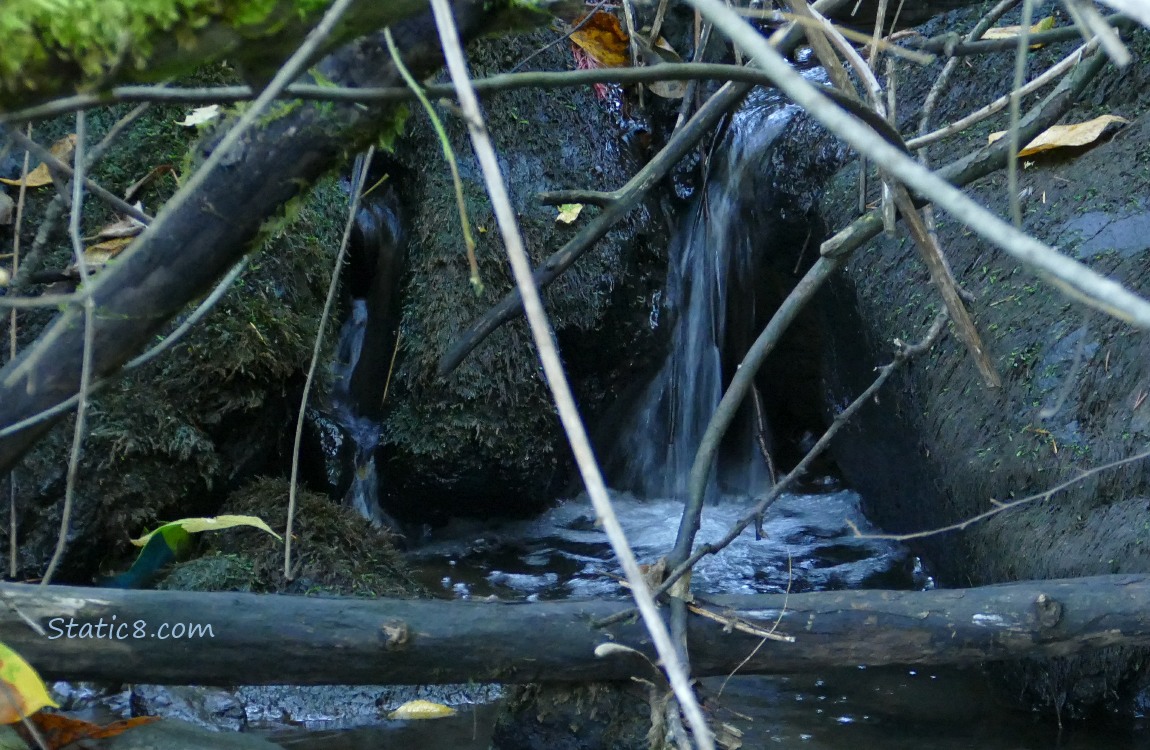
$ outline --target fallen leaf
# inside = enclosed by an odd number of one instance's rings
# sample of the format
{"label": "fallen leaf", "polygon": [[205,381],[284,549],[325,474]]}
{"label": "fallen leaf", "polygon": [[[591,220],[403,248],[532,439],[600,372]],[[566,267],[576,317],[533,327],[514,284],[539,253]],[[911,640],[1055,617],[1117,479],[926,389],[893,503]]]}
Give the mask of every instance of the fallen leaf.
{"label": "fallen leaf", "polygon": [[129,236],[110,239],[85,248],[84,254],[86,262],[91,265],[104,265],[117,256],[133,241],[134,237]]}
{"label": "fallen leaf", "polygon": [[34,724],[49,748],[62,748],[86,740],[104,739],[114,737],[133,727],[158,721],[160,717],[139,717],[116,721],[103,725],[86,721],[55,713],[38,712],[30,717],[30,721]]}
{"label": "fallen leaf", "polygon": [[58,707],[49,695],[46,687],[37,672],[21,656],[0,642],[0,684],[4,689],[0,690],[0,723],[7,724],[17,722],[47,706]]}
{"label": "fallen leaf", "polygon": [[578,29],[570,35],[571,41],[580,47],[592,58],[603,67],[621,67],[629,64],[629,38],[623,30],[618,18],[612,13],[600,10],[594,13],[584,23],[582,18],[574,24]]}
{"label": "fallen leaf", "polygon": [[[646,85],[649,91],[662,98],[673,99],[681,99],[686,94],[687,82],[679,80],[662,80],[652,82]],[[683,60],[668,42],[661,36],[654,45],[654,51],[665,61],[671,63],[679,63]]]}
{"label": "fallen leaf", "polygon": [[456,714],[455,709],[445,705],[425,700],[412,700],[403,704],[389,714],[388,718],[394,720],[415,720],[447,717]]}
{"label": "fallen leaf", "polygon": [[196,108],[181,121],[177,124],[187,127],[194,127],[206,123],[219,116],[220,112],[220,105],[215,104]]}
{"label": "fallen leaf", "polygon": [[[121,217],[118,221],[108,224],[101,228],[97,234],[91,239],[100,240],[104,240],[120,238],[130,238],[139,235],[145,227],[143,223],[133,217]],[[136,208],[140,208],[139,203]]]}
{"label": "fallen leaf", "polygon": [[562,204],[558,206],[558,214],[556,217],[556,222],[571,224],[577,219],[585,205],[583,204],[576,203],[572,204]]}
{"label": "fallen leaf", "polygon": [[[1023,157],[1050,150],[1065,147],[1080,147],[1092,143],[1102,136],[1112,125],[1119,126],[1130,123],[1124,118],[1113,115],[1104,115],[1088,121],[1074,124],[1053,126],[1042,133],[1020,150],[1018,156]],[[993,143],[1006,135],[1006,130],[990,134],[988,142]]]}
{"label": "fallen leaf", "polygon": [[[69,134],[52,145],[50,152],[52,156],[62,163],[67,163],[71,161],[74,153],[77,138],[76,134]],[[30,188],[42,187],[52,183],[52,177],[47,165],[42,163],[28,173],[24,184]],[[20,179],[13,180],[0,177],[0,182],[11,185],[18,186],[22,183]]]}
{"label": "fallen leaf", "polygon": [[[991,28],[985,32],[981,39],[984,40],[1007,39],[1019,36],[1021,29],[1020,25]],[[1055,20],[1053,16],[1048,16],[1030,27],[1029,34],[1035,34],[1052,29],[1055,25]],[[1029,45],[1029,49],[1033,50],[1041,48],[1043,43]]]}

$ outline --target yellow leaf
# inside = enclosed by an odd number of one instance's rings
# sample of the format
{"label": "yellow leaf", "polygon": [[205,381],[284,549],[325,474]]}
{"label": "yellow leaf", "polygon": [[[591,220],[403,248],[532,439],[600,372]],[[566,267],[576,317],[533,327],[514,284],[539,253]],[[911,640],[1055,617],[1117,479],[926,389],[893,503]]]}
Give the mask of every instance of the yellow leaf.
{"label": "yellow leaf", "polygon": [[[1129,121],[1122,117],[1111,115],[1104,115],[1088,121],[1074,124],[1053,126],[1042,133],[1020,150],[1018,156],[1023,157],[1041,152],[1064,147],[1078,147],[1088,145],[1102,136],[1111,125],[1126,125]],[[993,143],[1005,135],[1007,131],[1000,131],[989,135],[989,143]]]}
{"label": "yellow leaf", "polygon": [[607,67],[617,67],[626,66],[629,61],[629,38],[623,30],[617,17],[612,13],[600,10],[596,12],[584,23],[582,18],[574,24],[579,28],[569,36],[573,42],[584,50],[587,54],[601,65]]}
{"label": "yellow leaf", "polygon": [[[72,160],[77,138],[76,134],[69,134],[52,145],[50,152],[57,160],[66,164]],[[26,186],[30,188],[42,187],[52,183],[51,175],[46,164],[42,163],[28,173],[25,182]],[[0,178],[0,182],[11,185],[18,186],[22,183],[20,179],[15,180]]]}
{"label": "yellow leaf", "polygon": [[276,533],[262,520],[256,516],[244,515],[223,515],[215,517],[203,518],[204,517],[182,519],[168,523],[138,539],[130,540],[134,545],[142,547],[156,534],[161,532],[165,527],[179,526],[189,533],[197,533],[205,531],[221,530],[241,526],[247,526],[263,530],[282,541],[281,537]]}
{"label": "yellow leaf", "polygon": [[0,643],[0,689],[0,719],[0,723],[7,724],[19,721],[45,707],[58,707],[50,697],[42,680],[36,671],[21,657],[2,643]]}
{"label": "yellow leaf", "polygon": [[405,703],[389,714],[388,718],[394,720],[413,720],[439,718],[450,716],[456,713],[455,708],[425,700],[413,700]]}
{"label": "yellow leaf", "polygon": [[[1016,26],[999,27],[990,29],[986,31],[982,38],[984,40],[1007,39],[1019,36],[1021,26]],[[1050,30],[1055,27],[1055,20],[1053,16],[1049,16],[1030,27],[1030,34],[1035,34]],[[1029,49],[1037,49],[1042,48],[1042,43],[1029,45]]]}
{"label": "yellow leaf", "polygon": [[583,204],[576,203],[572,204],[562,204],[558,206],[559,213],[556,217],[556,222],[561,222],[567,224],[573,223],[579,216],[584,206]]}

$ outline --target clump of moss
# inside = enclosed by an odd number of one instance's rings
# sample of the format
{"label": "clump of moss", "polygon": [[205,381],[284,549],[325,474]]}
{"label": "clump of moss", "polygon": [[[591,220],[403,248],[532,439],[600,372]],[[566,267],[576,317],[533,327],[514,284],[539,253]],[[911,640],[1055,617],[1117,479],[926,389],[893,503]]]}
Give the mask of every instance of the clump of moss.
{"label": "clump of moss", "polygon": [[[388,532],[373,527],[355,512],[338,505],[319,493],[301,491],[298,496],[294,528],[293,556],[299,566],[292,582],[283,577],[284,544],[256,529],[233,529],[206,537],[207,555],[174,568],[162,587],[184,588],[183,584],[226,583],[229,589],[261,592],[346,595],[351,596],[411,596],[421,592]],[[288,481],[276,478],[258,478],[230,495],[221,512],[259,516],[280,533],[284,529],[288,499]]]}

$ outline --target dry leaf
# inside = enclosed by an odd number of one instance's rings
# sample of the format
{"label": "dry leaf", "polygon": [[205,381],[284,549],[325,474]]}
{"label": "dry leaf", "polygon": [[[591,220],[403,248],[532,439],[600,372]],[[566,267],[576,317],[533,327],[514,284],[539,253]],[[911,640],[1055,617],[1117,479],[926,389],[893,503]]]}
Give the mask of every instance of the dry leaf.
{"label": "dry leaf", "polygon": [[158,721],[160,717],[139,717],[116,721],[106,725],[97,724],[59,714],[39,712],[30,717],[49,748],[60,748],[87,741],[114,737],[134,727]]}
{"label": "dry leaf", "polygon": [[[1000,27],[992,28],[986,31],[981,39],[984,40],[1007,39],[1019,36],[1021,30],[1021,26],[1016,25],[1014,26]],[[1055,25],[1055,20],[1053,16],[1048,16],[1030,27],[1030,34],[1035,34],[1052,29]],[[1043,43],[1029,45],[1029,49],[1033,50],[1041,48]]]}
{"label": "dry leaf", "polygon": [[[679,80],[664,80],[651,82],[647,86],[648,90],[660,97],[670,99],[680,99],[684,97],[687,89],[687,82]],[[660,37],[654,45],[654,51],[664,60],[671,63],[678,63],[683,61],[673,48],[664,38]]]}
{"label": "dry leaf", "polygon": [[[71,161],[74,153],[77,138],[76,134],[71,134],[55,142],[50,149],[52,156],[62,163],[67,163]],[[28,173],[25,183],[27,187],[32,188],[41,187],[52,184],[52,177],[47,165],[42,163]],[[22,183],[20,179],[15,180],[0,178],[0,182],[11,185],[18,186]]]}
{"label": "dry leaf", "polygon": [[578,218],[584,206],[583,204],[576,203],[572,204],[562,204],[558,206],[558,214],[556,217],[556,222],[571,224]]}
{"label": "dry leaf", "polygon": [[91,265],[104,265],[117,256],[133,241],[134,237],[129,236],[110,239],[85,248],[84,254],[86,262]]}
{"label": "dry leaf", "polygon": [[[1053,126],[1042,133],[1020,150],[1018,156],[1023,157],[1050,150],[1065,147],[1080,147],[1092,143],[1102,136],[1113,125],[1120,126],[1130,123],[1124,118],[1112,115],[1104,115],[1088,121],[1074,124]],[[989,135],[989,143],[993,143],[1004,136],[1007,131],[1000,131]]]}
{"label": "dry leaf", "polygon": [[220,105],[215,104],[196,108],[181,121],[177,124],[187,127],[194,127],[210,121],[220,115]]}
{"label": "dry leaf", "polygon": [[574,26],[582,26],[570,35],[571,40],[603,67],[621,67],[629,64],[629,38],[622,28],[618,18],[612,13],[605,11],[596,11],[584,24],[582,18]]}
{"label": "dry leaf", "polygon": [[[122,217],[120,220],[106,225],[100,229],[98,233],[92,238],[99,241],[118,238],[130,237],[134,237],[140,234],[146,226],[138,220],[132,217]],[[141,209],[141,204],[137,203],[136,207]]]}

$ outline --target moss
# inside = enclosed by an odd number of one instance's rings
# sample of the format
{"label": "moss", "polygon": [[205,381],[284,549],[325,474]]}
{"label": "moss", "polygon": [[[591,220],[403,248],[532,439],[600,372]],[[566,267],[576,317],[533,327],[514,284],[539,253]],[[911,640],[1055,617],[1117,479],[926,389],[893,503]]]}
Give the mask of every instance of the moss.
{"label": "moss", "polygon": [[[198,559],[175,566],[160,587],[167,588],[221,589],[263,592],[371,596],[410,596],[421,592],[387,531],[376,529],[350,509],[340,507],[318,493],[302,491],[298,494],[293,553],[299,569],[294,581],[286,581],[282,575],[284,544],[255,529],[238,529],[204,536],[205,554]],[[251,482],[228,497],[221,512],[257,515],[280,533],[285,527],[289,483],[281,479],[263,478]]]}
{"label": "moss", "polygon": [[[215,513],[230,484],[268,465],[292,417],[292,404],[308,365],[347,210],[347,195],[335,179],[327,179],[288,209],[288,216],[269,223],[246,271],[213,311],[176,346],[148,365],[132,372],[94,398],[82,467],[74,531],[86,544],[72,545],[67,573],[86,583],[96,567],[115,568],[113,557],[129,552],[126,539],[160,520]],[[194,142],[195,133],[177,124],[185,113],[184,107],[153,106],[121,135],[95,170],[95,179],[118,194],[157,165],[177,163]],[[31,575],[40,569],[54,540],[71,426],[65,423],[30,453],[21,470],[23,553]],[[38,219],[51,196],[48,191],[31,191],[23,243],[30,247]],[[93,139],[99,138],[130,109],[126,106],[94,111],[89,115]],[[97,200],[86,201],[83,232],[88,236],[115,216]],[[144,192],[145,209],[155,211],[175,190],[175,180],[164,176]],[[71,251],[65,236],[52,240],[42,265],[61,269],[71,263]],[[21,346],[27,346],[51,316],[41,310],[20,316]],[[37,125],[36,138],[49,142],[71,130],[71,117]],[[221,65],[200,72],[196,83],[227,81],[235,74]]]}

